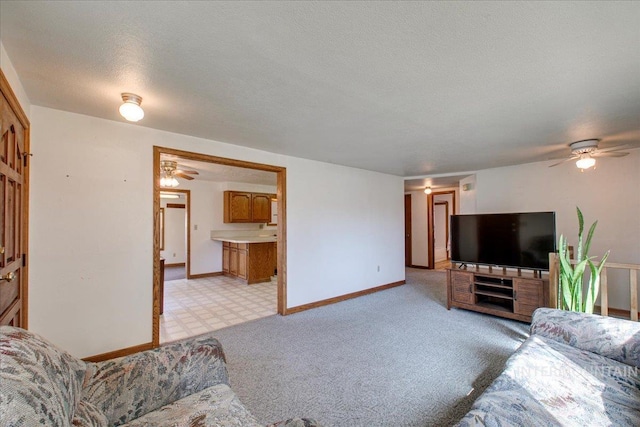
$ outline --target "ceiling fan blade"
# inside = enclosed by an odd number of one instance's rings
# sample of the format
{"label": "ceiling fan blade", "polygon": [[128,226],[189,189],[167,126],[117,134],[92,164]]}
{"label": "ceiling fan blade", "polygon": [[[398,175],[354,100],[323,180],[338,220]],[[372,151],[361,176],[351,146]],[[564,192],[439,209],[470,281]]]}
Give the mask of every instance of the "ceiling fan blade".
{"label": "ceiling fan blade", "polygon": [[175,172],[179,172],[189,174],[199,175],[199,172],[195,170],[184,169],[183,167],[179,166],[178,167]]}
{"label": "ceiling fan blade", "polygon": [[578,157],[577,156],[573,156],[569,158],[567,158],[559,162],[555,163],[551,165],[548,166],[550,167],[554,167],[564,163],[567,162],[578,159]]}
{"label": "ceiling fan blade", "polygon": [[194,175],[199,175],[199,172],[198,172],[194,170],[188,170],[178,169],[174,172],[179,173]]}
{"label": "ceiling fan blade", "polygon": [[186,174],[181,171],[177,171],[177,169],[174,173],[175,176],[189,180],[193,180],[194,178],[189,175]]}
{"label": "ceiling fan blade", "polygon": [[615,151],[627,148],[629,148],[631,147],[627,144],[623,145],[620,145],[597,150],[596,153],[602,153],[606,152]]}
{"label": "ceiling fan blade", "polygon": [[615,151],[603,152],[599,151],[591,155],[594,157],[623,157],[629,154],[628,152],[619,152]]}

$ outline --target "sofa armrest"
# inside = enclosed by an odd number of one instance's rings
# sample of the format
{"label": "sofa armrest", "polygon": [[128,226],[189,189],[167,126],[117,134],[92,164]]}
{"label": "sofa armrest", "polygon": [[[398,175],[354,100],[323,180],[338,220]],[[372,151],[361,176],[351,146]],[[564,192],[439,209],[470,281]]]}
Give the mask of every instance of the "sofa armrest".
{"label": "sofa armrest", "polygon": [[123,424],[184,397],[220,383],[229,384],[224,352],[219,342],[210,336],[202,336],[172,343],[158,348],[115,359],[87,365],[93,372],[85,381],[83,388],[83,398],[103,411],[112,426]]}
{"label": "sofa armrest", "polygon": [[537,335],[570,345],[581,350],[588,351],[633,366],[640,367],[640,323],[622,319],[591,314],[587,314],[547,308],[539,308],[534,312],[530,329],[531,335]]}

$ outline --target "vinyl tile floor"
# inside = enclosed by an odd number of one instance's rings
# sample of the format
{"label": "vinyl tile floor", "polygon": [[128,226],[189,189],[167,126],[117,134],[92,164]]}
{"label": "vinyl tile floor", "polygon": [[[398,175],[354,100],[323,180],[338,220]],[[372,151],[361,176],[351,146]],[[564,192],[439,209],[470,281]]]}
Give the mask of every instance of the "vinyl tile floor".
{"label": "vinyl tile floor", "polygon": [[208,278],[189,280],[184,279],[165,282],[164,312],[160,319],[160,342],[165,343],[201,334],[255,319],[277,314],[277,285],[275,278],[270,282],[248,285],[234,278],[223,276],[216,276]]}

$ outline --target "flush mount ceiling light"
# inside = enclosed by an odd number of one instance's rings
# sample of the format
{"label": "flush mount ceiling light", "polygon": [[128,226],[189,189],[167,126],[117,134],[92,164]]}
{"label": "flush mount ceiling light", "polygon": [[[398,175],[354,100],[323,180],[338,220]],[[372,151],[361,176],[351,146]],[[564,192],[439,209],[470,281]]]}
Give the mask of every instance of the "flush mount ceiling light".
{"label": "flush mount ceiling light", "polygon": [[120,106],[119,111],[124,118],[129,121],[136,122],[140,120],[144,117],[144,112],[140,105],[142,101],[142,97],[131,93],[122,93],[123,104]]}
{"label": "flush mount ceiling light", "polygon": [[427,186],[424,190],[424,193],[428,195],[432,193],[432,190],[430,186],[428,188]]}
{"label": "flush mount ceiling light", "polygon": [[180,198],[180,194],[162,192],[160,194],[160,198],[163,199],[178,199]]}

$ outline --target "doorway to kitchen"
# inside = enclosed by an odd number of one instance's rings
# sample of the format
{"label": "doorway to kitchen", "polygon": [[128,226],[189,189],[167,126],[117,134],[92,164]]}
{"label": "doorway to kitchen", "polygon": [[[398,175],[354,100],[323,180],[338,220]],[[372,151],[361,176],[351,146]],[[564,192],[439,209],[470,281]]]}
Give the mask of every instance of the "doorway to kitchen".
{"label": "doorway to kitchen", "polygon": [[[163,293],[160,270],[160,256],[162,219],[166,219],[166,212],[161,211],[160,192],[173,191],[162,186],[160,182],[171,183],[171,178],[179,178],[179,184],[191,188],[191,223],[187,228],[192,233],[191,242],[187,242],[187,256],[185,260],[187,278],[171,284],[178,285],[183,281],[184,289],[170,287],[179,294],[176,298],[184,300],[190,298],[201,301],[208,297],[203,293],[218,288],[217,298],[229,306],[239,305],[231,299],[243,294],[247,307],[240,307],[241,312],[227,314],[251,319],[252,313],[247,313],[254,306],[256,310],[260,309],[259,299],[267,297],[274,301],[273,314],[287,315],[286,297],[286,168],[219,157],[161,147],[154,147],[154,169],[153,173],[154,187],[154,222],[153,345],[158,346],[161,340],[160,314],[166,306],[161,307]],[[218,183],[213,191],[209,191],[204,176],[216,165],[233,175],[230,180],[244,174],[263,175],[267,172],[276,178],[270,191],[262,190],[269,194],[268,207],[274,206],[274,213],[261,224],[241,224],[248,229],[253,227],[256,232],[245,238],[251,241],[263,239],[273,242],[273,248],[268,258],[275,261],[272,270],[278,274],[249,285],[252,281],[240,279],[223,270],[222,244],[219,238],[226,240],[236,239],[240,225],[236,224],[222,224],[222,190],[245,189],[240,184]],[[199,307],[182,314],[185,319],[188,313],[197,318],[206,316],[207,307]],[[183,323],[197,333],[208,332],[200,327],[193,327],[192,319],[186,319]],[[212,330],[229,325],[220,323],[215,327],[214,323],[226,319],[211,319],[210,325]],[[215,203],[213,194],[216,190],[219,197]],[[239,244],[235,247],[240,252],[243,244]],[[201,170],[195,166],[209,165]],[[195,201],[201,193],[203,199]],[[263,295],[258,295],[262,287],[264,291]],[[165,338],[170,335],[162,333]],[[276,225],[273,218],[277,218]]]}

